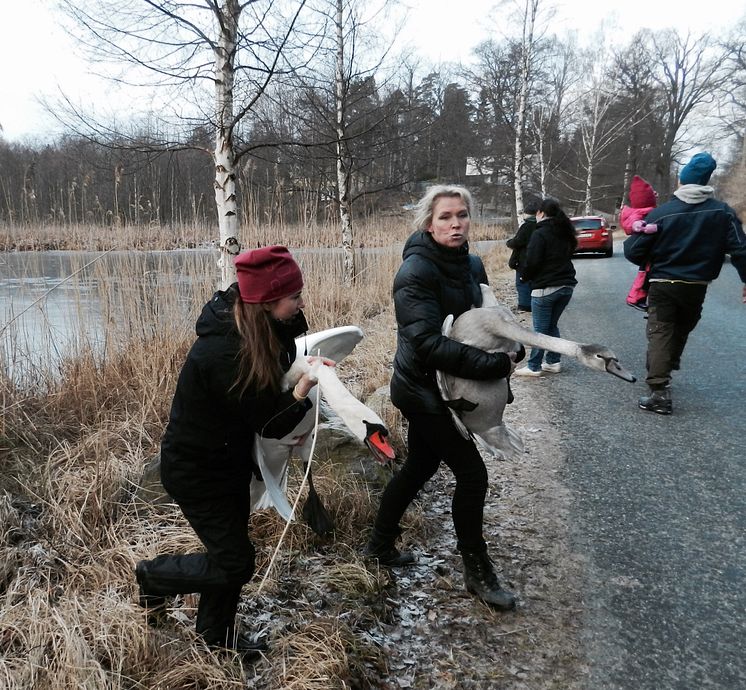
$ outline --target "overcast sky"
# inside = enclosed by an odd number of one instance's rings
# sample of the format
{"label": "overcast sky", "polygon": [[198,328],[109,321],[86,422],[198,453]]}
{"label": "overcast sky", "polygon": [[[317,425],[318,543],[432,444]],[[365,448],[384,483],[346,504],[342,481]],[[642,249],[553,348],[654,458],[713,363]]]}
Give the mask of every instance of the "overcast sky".
{"label": "overcast sky", "polygon": [[[0,0],[0,124],[6,139],[23,140],[29,137],[48,139],[53,124],[34,99],[40,95],[55,96],[61,89],[77,101],[106,103],[107,86],[96,81],[88,75],[85,64],[74,55],[74,41],[60,29],[51,10],[55,0]],[[551,27],[560,36],[575,30],[580,40],[593,40],[603,26],[607,40],[623,40],[642,27],[657,29],[672,26],[682,31],[726,30],[746,14],[746,4],[741,0],[560,0],[555,3],[557,13]],[[405,0],[411,9],[401,37],[402,41],[411,45],[425,58],[435,63],[467,61],[474,46],[490,36],[499,36],[503,25],[493,10],[496,0]]]}

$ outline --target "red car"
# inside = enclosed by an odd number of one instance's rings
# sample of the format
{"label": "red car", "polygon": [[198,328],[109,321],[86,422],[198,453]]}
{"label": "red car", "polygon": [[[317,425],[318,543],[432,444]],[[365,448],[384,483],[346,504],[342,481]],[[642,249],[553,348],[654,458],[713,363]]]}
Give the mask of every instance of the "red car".
{"label": "red car", "polygon": [[617,226],[608,226],[606,220],[600,216],[583,216],[579,217],[574,217],[570,219],[575,227],[578,244],[575,254],[589,252],[600,253],[607,257],[613,257],[613,239],[612,232]]}

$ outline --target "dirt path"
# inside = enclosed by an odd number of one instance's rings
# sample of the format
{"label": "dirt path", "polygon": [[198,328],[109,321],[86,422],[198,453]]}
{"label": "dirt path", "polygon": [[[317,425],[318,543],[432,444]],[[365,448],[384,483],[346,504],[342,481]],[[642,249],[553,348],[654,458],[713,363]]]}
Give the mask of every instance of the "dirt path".
{"label": "dirt path", "polygon": [[441,470],[420,498],[428,535],[425,554],[420,543],[411,545],[420,551],[420,566],[392,572],[391,597],[396,604],[394,623],[374,631],[389,660],[389,674],[374,685],[381,688],[579,688],[584,671],[579,642],[582,602],[580,595],[581,564],[569,549],[567,530],[567,492],[557,479],[564,459],[559,435],[530,389],[536,382],[519,380],[514,383],[516,402],[507,409],[506,421],[523,436],[527,451],[520,460],[510,462],[488,461],[491,491],[485,509],[485,531],[501,582],[520,596],[517,611],[507,614],[494,612],[466,593],[462,583],[462,566],[456,551],[450,512],[451,474]]}

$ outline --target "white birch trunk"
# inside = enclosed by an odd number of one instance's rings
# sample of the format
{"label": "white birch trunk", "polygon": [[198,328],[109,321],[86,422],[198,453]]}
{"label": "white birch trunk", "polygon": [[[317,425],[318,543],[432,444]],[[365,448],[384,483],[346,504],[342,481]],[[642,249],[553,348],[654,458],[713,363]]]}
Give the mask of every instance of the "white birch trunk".
{"label": "white birch trunk", "polygon": [[589,159],[587,168],[586,185],[584,205],[584,211],[585,215],[592,215],[592,192],[593,170],[593,160]]}
{"label": "white birch trunk", "polygon": [[237,0],[223,0],[216,12],[220,30],[218,42],[215,51],[215,87],[216,129],[214,154],[215,172],[215,198],[219,223],[220,257],[218,262],[221,272],[220,286],[223,290],[235,281],[235,269],[233,259],[239,248],[238,237],[238,214],[236,192],[235,152],[233,143],[234,107],[234,87],[235,73],[234,56],[241,6]]}
{"label": "white birch trunk", "polygon": [[533,38],[536,16],[538,9],[539,0],[526,0],[523,21],[523,30],[521,52],[521,78],[515,133],[514,164],[514,187],[516,211],[518,219],[523,215],[523,188],[524,156],[523,147],[526,125],[526,113],[533,52]]}
{"label": "white birch trunk", "polygon": [[628,191],[632,175],[632,166],[631,161],[632,149],[631,145],[627,145],[626,154],[623,182],[623,192],[620,206],[628,203]]}
{"label": "white birch trunk", "polygon": [[335,85],[336,109],[336,149],[337,157],[336,166],[338,199],[340,216],[343,257],[343,283],[348,286],[353,283],[355,274],[355,261],[353,245],[353,234],[352,221],[349,197],[349,173],[347,166],[345,148],[345,111],[344,106],[345,90],[344,57],[343,16],[343,0],[336,0],[336,29],[337,47]]}
{"label": "white birch trunk", "polygon": [[543,198],[547,198],[546,183],[546,176],[547,176],[545,159],[544,142],[541,133],[538,138],[540,173],[540,183],[541,193]]}

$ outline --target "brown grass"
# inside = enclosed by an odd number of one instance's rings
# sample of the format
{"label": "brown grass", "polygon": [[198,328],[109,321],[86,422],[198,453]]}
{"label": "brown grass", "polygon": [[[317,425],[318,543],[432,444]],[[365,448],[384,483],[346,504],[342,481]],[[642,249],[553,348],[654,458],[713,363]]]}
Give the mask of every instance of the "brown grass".
{"label": "brown grass", "polygon": [[[77,250],[102,251],[110,249],[136,250],[153,250],[206,247],[215,246],[219,239],[218,227],[206,228],[195,225],[173,226],[149,225],[96,226],[90,225],[49,225],[40,226],[16,225],[0,226],[0,251]],[[336,248],[341,245],[341,231],[337,224],[319,224],[299,225],[274,223],[256,225],[245,229],[239,239],[245,249],[273,244],[282,244],[291,248],[310,247]],[[355,247],[386,247],[403,242],[411,231],[411,216],[403,214],[384,217],[355,219],[353,230]],[[493,239],[504,231],[498,226],[476,223],[472,227],[472,240]]]}
{"label": "brown grass", "polygon": [[[196,263],[182,287],[151,280],[147,291],[131,287],[142,284],[142,268],[133,257],[124,256],[106,274],[103,262],[95,267],[97,293],[86,292],[86,300],[98,300],[106,317],[102,344],[94,345],[81,333],[78,348],[60,364],[44,362],[20,385],[4,368],[0,373],[0,462],[0,686],[9,690],[85,688],[238,688],[257,681],[256,687],[309,688],[365,687],[366,667],[385,668],[385,660],[366,637],[371,615],[386,615],[387,576],[366,566],[359,557],[385,475],[372,484],[339,458],[321,454],[314,480],[336,522],[335,539],[320,541],[301,521],[292,525],[266,589],[257,595],[257,587],[284,525],[275,512],[265,511],[252,516],[251,532],[258,551],[257,576],[245,589],[243,614],[251,624],[271,599],[274,611],[287,611],[286,624],[272,627],[271,652],[256,668],[242,666],[236,658],[216,656],[201,646],[194,634],[195,596],[177,597],[165,630],[150,630],[135,600],[134,565],[140,559],[171,551],[201,549],[196,538],[175,506],[148,506],[131,500],[145,464],[157,451],[179,368],[193,336],[193,321],[210,291],[210,279]],[[397,250],[361,264],[360,278],[352,289],[342,289],[338,263],[308,252],[300,255],[307,283],[308,318],[314,330],[342,324],[359,324],[368,336],[339,369],[353,391],[362,399],[388,384],[396,340],[389,289],[400,258]],[[402,446],[402,419],[383,395],[381,411],[399,450]],[[393,225],[381,227],[371,244],[399,242],[409,231]],[[504,265],[506,255],[496,251],[487,256],[488,270]],[[416,530],[420,519],[417,510],[408,513],[409,526]],[[290,492],[298,490],[300,471],[293,471]],[[282,228],[273,239],[295,244]],[[92,240],[92,235],[72,237],[70,244]],[[115,239],[103,232],[100,248]],[[323,230],[331,245],[335,233]]]}

